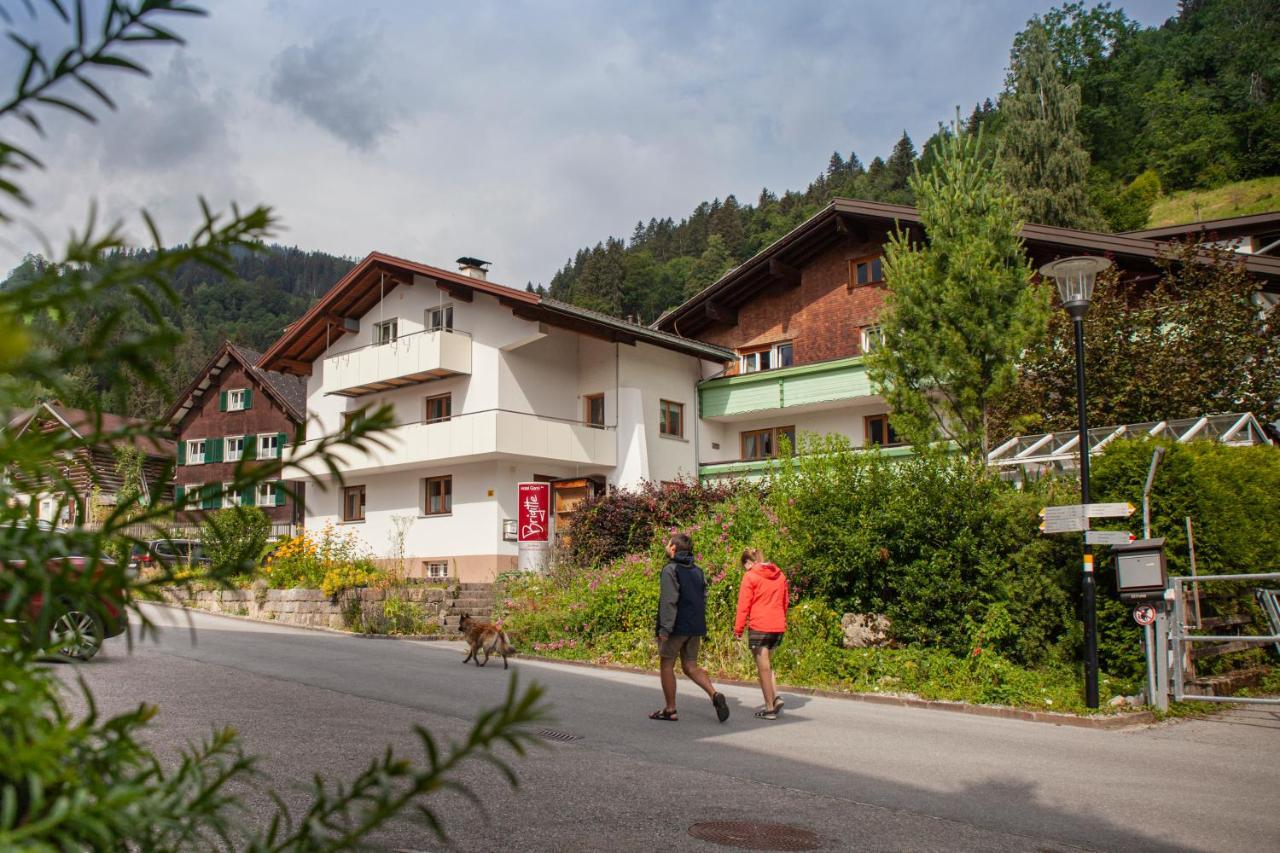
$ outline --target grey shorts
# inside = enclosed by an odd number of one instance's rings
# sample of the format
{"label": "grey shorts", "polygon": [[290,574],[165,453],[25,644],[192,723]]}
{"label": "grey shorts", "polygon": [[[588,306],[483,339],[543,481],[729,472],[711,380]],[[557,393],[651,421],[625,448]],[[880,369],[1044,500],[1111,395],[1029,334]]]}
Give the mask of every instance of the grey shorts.
{"label": "grey shorts", "polygon": [[762,648],[771,650],[780,645],[784,637],[784,633],[772,633],[749,630],[748,635],[749,648],[753,649]]}
{"label": "grey shorts", "polygon": [[694,635],[670,635],[666,641],[657,639],[659,657],[671,659],[678,658],[688,663],[696,663],[702,637]]}

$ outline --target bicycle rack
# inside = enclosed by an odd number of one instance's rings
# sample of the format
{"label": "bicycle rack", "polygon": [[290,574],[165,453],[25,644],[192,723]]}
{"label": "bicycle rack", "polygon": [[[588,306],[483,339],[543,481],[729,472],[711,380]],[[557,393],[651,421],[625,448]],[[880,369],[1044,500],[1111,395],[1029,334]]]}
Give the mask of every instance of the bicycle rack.
{"label": "bicycle rack", "polygon": [[[1206,642],[1240,642],[1275,645],[1280,650],[1280,590],[1255,590],[1267,614],[1272,633],[1268,635],[1197,635],[1188,633],[1184,585],[1191,583],[1280,581],[1280,573],[1251,574],[1180,576],[1170,578],[1174,595],[1174,612],[1169,634],[1173,673],[1173,698],[1177,701],[1199,701],[1247,704],[1280,705],[1280,697],[1266,698],[1262,697],[1212,696],[1184,693],[1183,643]],[[1261,593],[1268,593],[1265,602]]]}

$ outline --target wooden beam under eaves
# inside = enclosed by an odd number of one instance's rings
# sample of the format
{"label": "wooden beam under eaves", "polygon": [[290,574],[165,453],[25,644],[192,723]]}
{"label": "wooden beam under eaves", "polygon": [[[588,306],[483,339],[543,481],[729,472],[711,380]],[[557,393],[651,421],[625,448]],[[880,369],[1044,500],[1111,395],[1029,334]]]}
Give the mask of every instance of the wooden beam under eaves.
{"label": "wooden beam under eaves", "polygon": [[437,286],[453,298],[463,302],[469,303],[473,301],[474,295],[473,289],[464,285],[454,282],[437,280]]}
{"label": "wooden beam under eaves", "polygon": [[870,232],[864,227],[844,216],[838,215],[834,219],[836,234],[847,244],[860,244],[868,242],[870,238]]}
{"label": "wooden beam under eaves", "polygon": [[707,300],[704,304],[704,313],[707,318],[712,321],[733,325],[737,325],[737,314],[736,310],[723,305],[712,300]]}
{"label": "wooden beam under eaves", "polygon": [[302,376],[310,376],[312,372],[312,363],[284,358],[279,358],[277,363],[282,371],[291,373]]}
{"label": "wooden beam under eaves", "polygon": [[799,269],[774,258],[770,258],[768,266],[769,275],[777,282],[785,288],[791,288],[798,287],[801,282],[801,274]]}

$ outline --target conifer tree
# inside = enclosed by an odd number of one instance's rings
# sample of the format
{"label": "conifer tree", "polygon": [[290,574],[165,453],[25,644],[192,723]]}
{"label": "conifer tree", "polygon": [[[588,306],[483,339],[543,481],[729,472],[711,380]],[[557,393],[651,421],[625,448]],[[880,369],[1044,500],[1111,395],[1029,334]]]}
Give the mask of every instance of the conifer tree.
{"label": "conifer tree", "polygon": [[1076,228],[1089,228],[1097,226],[1097,217],[1089,204],[1088,185],[1090,158],[1077,125],[1081,102],[1079,85],[1065,83],[1043,25],[1035,19],[1015,43],[1001,109],[1005,122],[1000,159],[1001,171],[1020,204],[1023,217],[1033,223]]}
{"label": "conifer tree", "polygon": [[908,187],[917,158],[917,153],[908,133],[904,130],[902,137],[895,145],[889,158],[885,165],[892,189],[904,189]]}
{"label": "conifer tree", "polygon": [[885,342],[866,357],[875,390],[891,404],[893,426],[911,443],[922,447],[940,438],[951,440],[966,454],[986,457],[989,412],[992,400],[1015,381],[1015,358],[1044,333],[1048,307],[1045,289],[1029,286],[1031,270],[1023,252],[1015,201],[1001,183],[979,137],[954,130],[940,141],[936,166],[927,174],[915,173],[910,183],[929,242],[913,243],[909,232],[897,232],[886,245],[885,274],[889,294],[880,320]]}

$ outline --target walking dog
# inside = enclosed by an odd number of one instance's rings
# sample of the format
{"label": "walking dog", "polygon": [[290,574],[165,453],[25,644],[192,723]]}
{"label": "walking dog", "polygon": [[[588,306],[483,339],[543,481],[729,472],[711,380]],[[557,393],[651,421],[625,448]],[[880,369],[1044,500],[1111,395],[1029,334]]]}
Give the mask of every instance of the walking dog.
{"label": "walking dog", "polygon": [[[459,621],[459,631],[463,633],[469,646],[468,654],[463,661],[464,665],[468,660],[474,660],[477,667],[486,665],[492,653],[501,654],[504,664],[504,669],[508,668],[507,656],[516,654],[516,649],[510,642],[505,632],[492,622],[482,622],[464,613]],[[478,654],[481,649],[485,652],[484,663],[480,661]]]}

